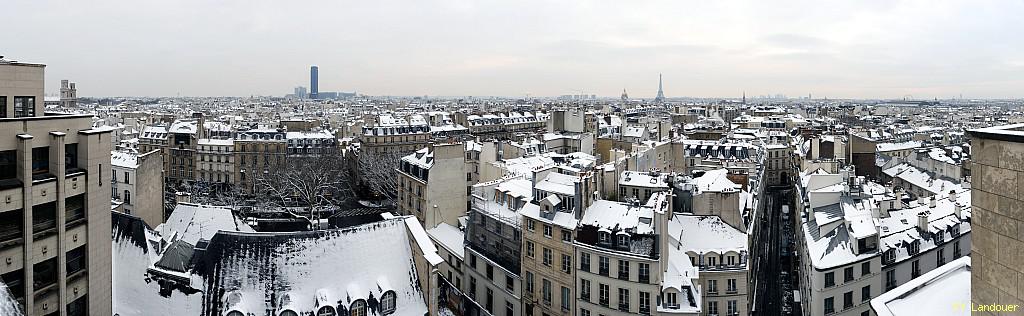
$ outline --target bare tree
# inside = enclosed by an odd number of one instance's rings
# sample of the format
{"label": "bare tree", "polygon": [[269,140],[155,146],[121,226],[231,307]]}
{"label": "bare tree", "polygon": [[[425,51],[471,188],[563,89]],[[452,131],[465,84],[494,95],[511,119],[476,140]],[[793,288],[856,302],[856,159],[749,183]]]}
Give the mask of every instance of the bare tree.
{"label": "bare tree", "polygon": [[388,202],[392,202],[397,198],[399,183],[399,178],[396,170],[399,166],[401,159],[406,154],[395,152],[372,153],[370,152],[359,152],[356,161],[356,165],[357,171],[361,185],[365,186],[375,195],[381,200]]}
{"label": "bare tree", "polygon": [[264,175],[260,175],[255,178],[257,195],[276,200],[279,205],[291,203],[310,208],[309,220],[315,221],[319,210],[324,206],[334,204],[343,198],[349,196],[350,189],[346,180],[348,173],[342,158],[334,154],[323,154],[314,156],[298,157],[289,157],[280,168]]}

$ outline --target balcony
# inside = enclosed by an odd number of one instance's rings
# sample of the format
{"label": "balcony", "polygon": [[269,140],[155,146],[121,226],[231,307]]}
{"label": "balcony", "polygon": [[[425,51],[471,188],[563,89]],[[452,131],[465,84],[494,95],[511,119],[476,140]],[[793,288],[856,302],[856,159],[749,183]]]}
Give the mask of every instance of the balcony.
{"label": "balcony", "polygon": [[606,298],[604,298],[599,300],[599,305],[603,306],[604,307],[608,307],[609,305],[609,300]]}
{"label": "balcony", "polygon": [[619,271],[617,278],[621,280],[625,280],[627,281],[629,280],[629,276],[628,272]]}
{"label": "balcony", "polygon": [[627,304],[619,304],[618,306],[618,310],[624,312],[629,312],[629,305]]}

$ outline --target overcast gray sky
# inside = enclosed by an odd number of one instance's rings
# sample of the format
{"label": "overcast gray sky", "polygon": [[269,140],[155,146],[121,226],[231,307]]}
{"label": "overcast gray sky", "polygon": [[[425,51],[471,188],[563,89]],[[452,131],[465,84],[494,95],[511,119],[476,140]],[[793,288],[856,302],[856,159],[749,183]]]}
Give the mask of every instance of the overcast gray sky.
{"label": "overcast gray sky", "polygon": [[728,96],[772,94],[842,98],[946,98],[954,96],[994,98],[1024,97],[1024,24],[1020,23],[1024,1],[537,1],[442,0],[438,1],[280,1],[262,0],[88,1],[6,0],[0,13],[4,28],[0,33],[0,54],[10,59],[47,64],[47,92],[55,93],[62,78],[78,82],[80,96],[214,96],[283,95],[298,85],[308,86],[309,65],[320,66],[320,91],[353,91],[373,95],[457,95],[548,96],[577,93],[618,96],[624,87],[632,97],[654,97],[659,72],[664,74],[666,96]]}

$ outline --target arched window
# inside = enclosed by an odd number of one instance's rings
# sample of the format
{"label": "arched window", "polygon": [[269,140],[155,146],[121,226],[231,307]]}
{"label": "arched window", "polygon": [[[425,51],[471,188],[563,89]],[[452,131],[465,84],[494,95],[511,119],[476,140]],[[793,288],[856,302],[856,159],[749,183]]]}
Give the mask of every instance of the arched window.
{"label": "arched window", "polygon": [[[228,313],[227,312],[227,316],[245,316],[242,312],[235,310]],[[283,313],[282,315],[284,315]]]}
{"label": "arched window", "polygon": [[350,308],[350,312],[349,316],[367,316],[367,310],[366,300],[360,299],[352,303]]}
{"label": "arched window", "polygon": [[336,316],[337,314],[335,309],[331,306],[321,306],[317,312],[317,316]]}
{"label": "arched window", "polygon": [[[291,310],[284,310],[278,315],[281,316],[297,316],[299,315],[295,312]],[[230,314],[229,316],[231,316]]]}
{"label": "arched window", "polygon": [[382,315],[388,315],[394,313],[396,309],[396,292],[388,290],[384,293],[381,298],[380,305],[380,310]]}

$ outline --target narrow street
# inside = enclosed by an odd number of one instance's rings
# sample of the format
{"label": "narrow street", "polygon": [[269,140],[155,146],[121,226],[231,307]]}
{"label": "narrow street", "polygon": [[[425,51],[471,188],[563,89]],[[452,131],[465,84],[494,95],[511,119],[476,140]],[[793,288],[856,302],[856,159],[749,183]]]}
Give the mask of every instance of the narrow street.
{"label": "narrow street", "polygon": [[790,263],[790,258],[784,258],[783,253],[786,249],[790,250],[793,248],[783,246],[791,238],[786,238],[784,234],[792,234],[787,222],[783,220],[782,207],[788,200],[785,195],[787,191],[776,188],[770,188],[766,190],[765,203],[765,215],[762,219],[755,241],[756,253],[761,254],[755,261],[755,272],[756,284],[754,309],[757,315],[781,315],[788,314],[789,308],[785,307],[791,298],[784,293],[792,289],[787,285],[793,277],[793,271],[789,271]]}

